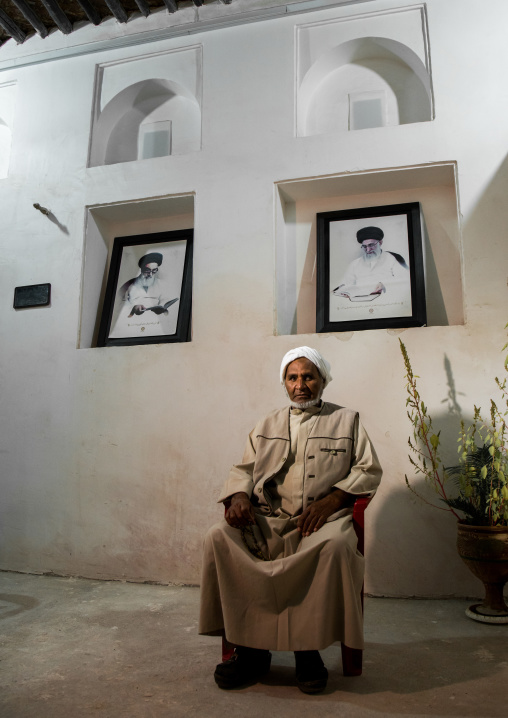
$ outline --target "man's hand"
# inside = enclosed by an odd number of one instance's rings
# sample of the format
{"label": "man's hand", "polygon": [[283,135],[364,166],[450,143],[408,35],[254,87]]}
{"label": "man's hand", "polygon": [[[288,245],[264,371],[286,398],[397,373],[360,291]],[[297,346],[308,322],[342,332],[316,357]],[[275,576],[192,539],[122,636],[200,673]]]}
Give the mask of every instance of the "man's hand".
{"label": "man's hand", "polygon": [[225,521],[232,527],[237,528],[241,528],[255,523],[255,514],[253,506],[248,495],[244,492],[238,492],[231,497],[231,504],[225,513]]}
{"label": "man's hand", "polygon": [[159,305],[152,307],[149,309],[157,315],[163,314],[163,313],[167,315],[168,313],[168,311],[162,306]]}
{"label": "man's hand", "polygon": [[129,315],[130,318],[133,314],[139,315],[143,314],[146,310],[146,307],[143,305],[139,305],[139,304],[133,306],[131,312]]}
{"label": "man's hand", "polygon": [[355,498],[340,489],[336,489],[329,495],[319,500],[312,503],[302,514],[299,518],[296,526],[303,536],[308,536],[323,526],[326,522],[327,518],[344,507],[353,503]]}
{"label": "man's hand", "polygon": [[386,289],[383,283],[379,282],[374,289],[370,294],[377,294],[379,295],[386,291]]}

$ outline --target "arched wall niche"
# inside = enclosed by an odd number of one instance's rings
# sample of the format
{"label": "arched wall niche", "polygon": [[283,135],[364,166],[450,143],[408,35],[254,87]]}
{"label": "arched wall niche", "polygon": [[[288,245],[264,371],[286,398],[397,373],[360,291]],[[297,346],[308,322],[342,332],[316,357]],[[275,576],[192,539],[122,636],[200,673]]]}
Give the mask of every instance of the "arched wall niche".
{"label": "arched wall niche", "polygon": [[306,73],[298,91],[297,134],[303,136],[429,121],[433,118],[431,78],[422,60],[407,46],[395,40],[379,37],[365,37],[347,41],[324,52],[313,64]]}
{"label": "arched wall niche", "polygon": [[154,78],[134,83],[118,93],[109,101],[100,114],[94,128],[89,166],[107,165],[171,155],[180,155],[200,150],[201,143],[201,110],[197,99],[188,89],[176,82],[160,78]]}

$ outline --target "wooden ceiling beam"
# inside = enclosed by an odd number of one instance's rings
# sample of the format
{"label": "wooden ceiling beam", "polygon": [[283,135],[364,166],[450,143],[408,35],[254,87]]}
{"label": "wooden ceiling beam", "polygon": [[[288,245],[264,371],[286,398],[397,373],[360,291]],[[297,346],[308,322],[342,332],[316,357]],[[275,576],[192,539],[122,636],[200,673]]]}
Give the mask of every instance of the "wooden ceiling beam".
{"label": "wooden ceiling beam", "polygon": [[101,16],[94,6],[87,0],[76,0],[76,1],[83,11],[84,11],[90,22],[97,26],[101,23],[102,19]]}
{"label": "wooden ceiling beam", "polygon": [[10,36],[19,44],[23,43],[27,36],[25,32],[0,8],[0,26],[4,29],[6,33]]}
{"label": "wooden ceiling beam", "polygon": [[10,0],[23,15],[27,21],[31,24],[42,38],[48,37],[49,31],[35,12],[24,0]]}
{"label": "wooden ceiling beam", "polygon": [[70,34],[72,31],[72,23],[60,7],[57,0],[40,0],[43,5],[59,29],[65,34]]}
{"label": "wooden ceiling beam", "polygon": [[[100,0],[99,7],[94,0],[74,0],[82,12],[77,13],[77,8],[71,9],[71,3],[66,0],[0,0],[0,45],[11,37],[18,43],[23,43],[27,37],[32,35],[31,27],[44,39],[56,28],[67,35],[73,32],[73,20],[86,18],[96,26],[101,24],[103,20],[111,14],[119,23],[127,23],[130,15],[136,7],[144,17],[149,17],[152,11],[165,7],[169,13],[175,13],[179,10],[178,0],[135,0],[128,3],[124,0]],[[192,5],[198,8],[204,6],[206,0],[192,0]],[[51,18],[51,22],[38,6],[39,1]],[[229,5],[234,0],[217,0],[225,5]],[[10,2],[12,10],[3,8],[9,7]]]}
{"label": "wooden ceiling beam", "polygon": [[144,17],[148,17],[150,13],[150,7],[146,1],[147,0],[135,0],[136,4],[137,5],[140,12]]}
{"label": "wooden ceiling beam", "polygon": [[176,12],[178,9],[176,0],[163,0],[164,4],[169,12],[172,13]]}
{"label": "wooden ceiling beam", "polygon": [[128,14],[119,0],[104,0],[106,4],[118,22],[123,23],[127,23],[128,19]]}

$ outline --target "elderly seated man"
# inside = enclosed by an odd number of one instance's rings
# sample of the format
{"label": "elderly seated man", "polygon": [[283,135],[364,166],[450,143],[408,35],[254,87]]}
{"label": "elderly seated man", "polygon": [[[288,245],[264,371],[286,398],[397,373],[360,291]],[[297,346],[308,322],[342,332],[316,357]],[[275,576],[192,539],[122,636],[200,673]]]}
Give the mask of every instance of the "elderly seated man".
{"label": "elderly seated man", "polygon": [[352,506],[357,496],[373,496],[381,477],[381,467],[357,412],[321,400],[323,390],[332,379],[328,362],[316,351],[306,346],[288,351],[281,362],[280,379],[290,401],[290,406],[274,411],[260,421],[249,435],[242,463],[233,467],[219,500],[226,505],[225,520],[211,528],[205,539],[200,626],[200,634],[223,636],[236,646],[234,656],[215,668],[215,680],[220,688],[231,689],[257,680],[270,669],[271,651],[295,651],[297,685],[304,693],[316,693],[326,688],[328,674],[318,651],[338,641],[357,649],[363,648],[363,621],[361,599],[364,570],[363,556],[357,551],[357,539],[352,523]]}

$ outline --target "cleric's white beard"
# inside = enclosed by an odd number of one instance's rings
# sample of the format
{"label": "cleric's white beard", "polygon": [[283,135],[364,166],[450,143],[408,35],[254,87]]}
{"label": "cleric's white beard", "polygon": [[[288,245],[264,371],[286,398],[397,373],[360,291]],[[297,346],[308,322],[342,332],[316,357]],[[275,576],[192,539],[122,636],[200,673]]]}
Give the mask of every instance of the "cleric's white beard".
{"label": "cleric's white beard", "polygon": [[365,262],[370,262],[377,258],[381,255],[382,249],[382,248],[378,246],[372,253],[367,253],[364,251],[362,251],[362,258],[363,258]]}
{"label": "cleric's white beard", "polygon": [[149,277],[151,278],[143,277],[142,284],[142,288],[146,289],[150,287],[154,284],[155,278],[154,276]]}

